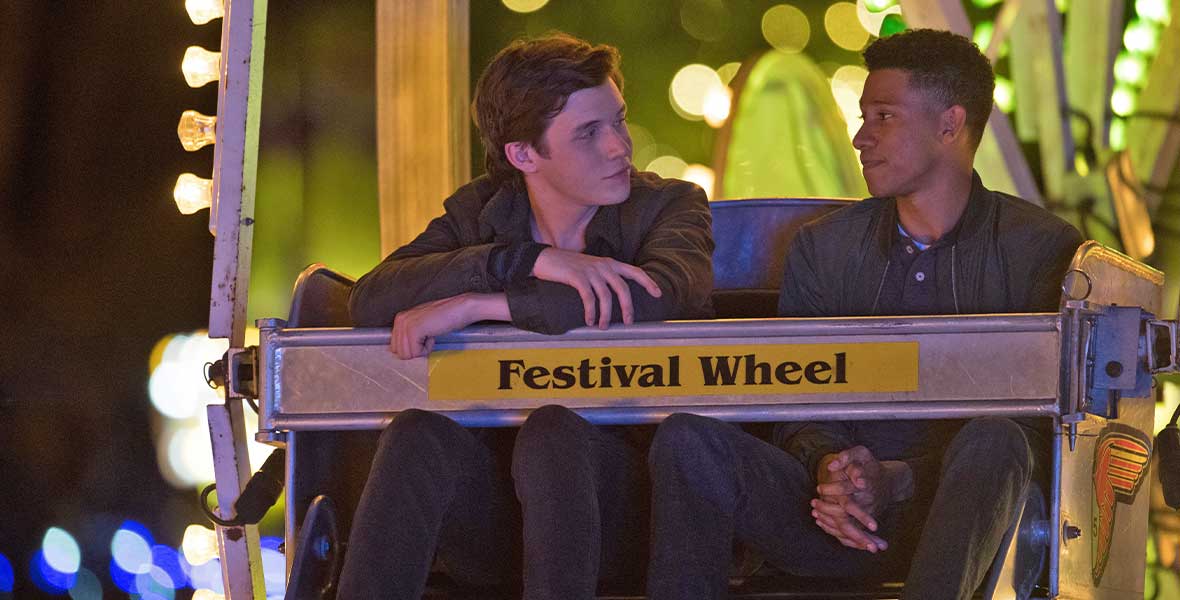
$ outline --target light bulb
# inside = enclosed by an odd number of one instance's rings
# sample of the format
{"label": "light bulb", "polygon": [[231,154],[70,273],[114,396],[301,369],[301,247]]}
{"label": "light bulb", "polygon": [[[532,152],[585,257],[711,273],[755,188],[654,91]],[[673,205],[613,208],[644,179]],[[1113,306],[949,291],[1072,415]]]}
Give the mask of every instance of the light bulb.
{"label": "light bulb", "polygon": [[216,117],[204,115],[194,110],[186,110],[182,114],[177,131],[181,143],[186,151],[195,151],[209,144],[215,143]]}
{"label": "light bulb", "polygon": [[181,214],[192,214],[204,208],[212,207],[212,180],[198,177],[190,172],[179,175],[174,191],[174,200]]}
{"label": "light bulb", "polygon": [[185,5],[187,13],[194,24],[199,25],[206,24],[212,20],[224,17],[224,6],[222,0],[186,0]]}
{"label": "light bulb", "polygon": [[187,82],[190,87],[197,88],[219,79],[220,71],[220,53],[206,50],[198,46],[190,46],[186,50],[182,63],[182,71]]}

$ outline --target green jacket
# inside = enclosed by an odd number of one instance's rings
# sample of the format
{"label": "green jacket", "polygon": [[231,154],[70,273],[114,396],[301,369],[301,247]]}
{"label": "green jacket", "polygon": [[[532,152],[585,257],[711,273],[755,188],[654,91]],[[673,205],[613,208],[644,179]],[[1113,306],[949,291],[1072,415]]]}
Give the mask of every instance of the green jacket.
{"label": "green jacket", "polygon": [[[355,325],[363,327],[389,326],[398,312],[432,300],[454,296],[468,292],[505,292],[514,327],[556,335],[585,324],[581,298],[575,289],[564,284],[540,280],[528,275],[543,246],[533,241],[530,224],[531,209],[526,193],[496,186],[486,177],[480,177],[458,189],[444,204],[444,214],[431,221],[425,231],[358,280],[351,293],[349,308]],[[586,253],[615,259],[644,269],[663,290],[660,298],[651,297],[641,286],[629,281],[636,321],[712,318],[712,218],[703,189],[686,181],[661,178],[653,173],[632,172],[630,197],[621,204],[600,207],[586,229]],[[616,299],[611,319],[621,321],[621,313]]]}

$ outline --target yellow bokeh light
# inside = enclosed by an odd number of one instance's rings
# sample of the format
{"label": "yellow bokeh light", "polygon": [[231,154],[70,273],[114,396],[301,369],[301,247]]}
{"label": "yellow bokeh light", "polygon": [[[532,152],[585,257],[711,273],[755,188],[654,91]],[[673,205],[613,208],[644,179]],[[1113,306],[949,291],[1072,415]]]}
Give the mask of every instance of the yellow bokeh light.
{"label": "yellow bokeh light", "polygon": [[191,524],[185,530],[182,538],[181,549],[188,563],[195,566],[204,564],[218,557],[218,545],[216,533],[213,529],[197,524]]}
{"label": "yellow bokeh light", "polygon": [[837,2],[828,8],[824,16],[824,26],[827,34],[837,46],[850,51],[859,51],[864,47],[869,38],[868,32],[861,26],[857,17],[857,5],[850,2]]}
{"label": "yellow bokeh light", "polygon": [[183,74],[188,85],[194,88],[198,88],[208,83],[218,80],[220,75],[220,53],[206,50],[198,46],[191,46],[186,49],[181,66]]}
{"label": "yellow bokeh light", "polygon": [[715,176],[714,171],[710,168],[704,165],[694,163],[686,165],[680,178],[698,185],[706,192],[707,199],[711,200],[714,194]]}
{"label": "yellow bokeh light", "polygon": [[529,13],[534,12],[545,6],[549,0],[503,0],[503,4],[509,9],[518,13]]}
{"label": "yellow bokeh light", "polygon": [[1002,112],[1011,113],[1015,107],[1015,96],[1014,87],[1011,81],[1005,78],[996,77],[993,98],[996,105]]}
{"label": "yellow bokeh light", "polygon": [[179,176],[173,191],[175,202],[179,211],[183,214],[192,214],[204,208],[210,208],[212,204],[212,180],[199,177],[191,173],[184,173]]}
{"label": "yellow bokeh light", "polygon": [[789,4],[781,4],[769,8],[763,15],[761,22],[761,30],[764,37],[771,46],[781,51],[793,53],[801,52],[808,44],[810,37],[810,25],[806,15],[799,9]]}
{"label": "yellow bokeh light", "polygon": [[723,65],[717,69],[717,73],[724,85],[729,85],[737,74],[741,67],[741,62],[731,62]]}
{"label": "yellow bokeh light", "polygon": [[224,6],[222,0],[186,0],[185,4],[186,10],[192,22],[197,25],[203,25],[213,20],[224,16]]}
{"label": "yellow bokeh light", "polygon": [[674,155],[664,155],[658,157],[650,162],[643,170],[653,172],[665,178],[681,178],[687,165],[685,161]]}
{"label": "yellow bokeh light", "polygon": [[857,65],[847,65],[837,68],[831,79],[831,87],[833,95],[846,123],[849,139],[853,138],[861,125],[859,102],[868,73],[866,69]]}
{"label": "yellow bokeh light", "polygon": [[1116,86],[1112,93],[1111,97],[1110,106],[1115,114],[1124,117],[1131,115],[1135,110],[1137,103],[1137,95],[1134,89],[1120,84]]}
{"label": "yellow bokeh light", "polygon": [[882,24],[887,16],[891,14],[901,14],[901,8],[899,4],[894,4],[882,11],[878,12],[871,11],[866,5],[864,0],[857,0],[857,18],[866,32],[872,35],[877,35],[880,31]]}
{"label": "yellow bokeh light", "polygon": [[699,118],[704,115],[706,96],[712,88],[724,87],[717,72],[705,65],[699,64],[690,64],[680,69],[673,78],[670,89],[670,97],[675,107],[687,114]]}
{"label": "yellow bokeh light", "polygon": [[703,116],[705,121],[710,127],[717,128],[722,127],[728,118],[731,110],[732,96],[732,90],[725,85],[713,87],[708,90],[705,97],[703,107]]}

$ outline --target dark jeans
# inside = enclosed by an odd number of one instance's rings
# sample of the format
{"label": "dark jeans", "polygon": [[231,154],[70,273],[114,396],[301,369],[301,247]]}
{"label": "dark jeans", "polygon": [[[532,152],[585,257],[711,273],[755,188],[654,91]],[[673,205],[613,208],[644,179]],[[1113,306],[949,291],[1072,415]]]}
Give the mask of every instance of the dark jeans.
{"label": "dark jeans", "polygon": [[418,599],[423,593],[426,579],[435,556],[447,574],[459,582],[476,585],[509,584],[518,581],[523,554],[525,599],[593,598],[599,579],[642,579],[647,537],[647,478],[642,449],[623,428],[597,428],[564,407],[547,406],[533,412],[512,440],[512,430],[469,430],[441,415],[419,410],[405,411],[384,431],[354,519],[337,597],[352,599],[379,598]]}
{"label": "dark jeans", "polygon": [[[815,525],[808,502],[815,494],[811,476],[793,456],[726,423],[693,415],[677,414],[667,418],[657,431],[648,459],[652,478],[652,553],[647,584],[651,600],[725,598],[734,539],[745,542],[774,565],[794,575],[880,579],[899,576],[908,570],[905,598],[969,598],[982,579],[1028,488],[1032,458],[1022,427],[1007,419],[986,418],[973,420],[961,429],[944,454],[939,489],[932,500],[918,498],[890,507],[880,518],[879,534],[892,544],[888,550],[875,554],[845,547]],[[912,539],[920,529],[920,540]]]}

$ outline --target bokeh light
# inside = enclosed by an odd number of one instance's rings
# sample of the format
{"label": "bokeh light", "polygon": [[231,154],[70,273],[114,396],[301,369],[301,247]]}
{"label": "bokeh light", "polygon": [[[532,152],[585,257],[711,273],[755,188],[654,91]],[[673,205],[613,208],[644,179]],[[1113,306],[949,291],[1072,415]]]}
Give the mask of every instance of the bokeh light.
{"label": "bokeh light", "polygon": [[145,535],[146,529],[131,521],[126,521],[114,534],[110,544],[112,559],[119,568],[128,573],[137,575],[149,572],[152,566],[152,556],[150,535]]}
{"label": "bokeh light", "polygon": [[220,559],[215,559],[200,565],[194,565],[190,577],[192,587],[196,590],[206,589],[218,594],[224,594],[224,588],[221,573]]}
{"label": "bokeh light", "polygon": [[223,595],[210,589],[197,589],[192,596],[192,600],[225,600]]}
{"label": "bokeh light", "polygon": [[997,76],[995,82],[995,87],[993,97],[997,106],[1002,112],[1011,113],[1015,106],[1015,96],[1014,87],[1011,81],[1005,78]]}
{"label": "bokeh light", "polygon": [[732,92],[729,87],[723,85],[711,87],[706,93],[703,104],[703,116],[705,121],[710,127],[717,128],[722,127],[730,115],[732,100]]}
{"label": "bokeh light", "polygon": [[9,559],[2,553],[0,553],[0,593],[12,592],[15,585],[15,572]]}
{"label": "bokeh light", "polygon": [[165,545],[156,545],[151,548],[153,568],[162,570],[168,577],[174,588],[178,589],[187,585],[188,579],[185,566],[184,566],[177,550]]}
{"label": "bokeh light", "polygon": [[73,600],[103,600],[103,586],[96,574],[85,568],[78,570],[76,582],[73,587],[69,589],[69,597]]}
{"label": "bokeh light", "polygon": [[137,574],[135,578],[136,588],[142,600],[174,600],[176,585],[165,571],[157,567],[151,566],[147,572]]}
{"label": "bokeh light", "polygon": [[689,35],[698,40],[708,42],[714,42],[722,40],[729,31],[731,24],[731,16],[728,10],[721,0],[684,0],[680,9],[680,21],[683,28]]}
{"label": "bokeh light", "polygon": [[705,190],[707,198],[711,200],[714,196],[715,176],[713,169],[704,165],[693,163],[685,166],[680,178],[696,184]]}
{"label": "bokeh light", "polygon": [[224,5],[223,0],[186,0],[185,4],[186,10],[192,22],[197,25],[203,25],[213,20],[224,16]]}
{"label": "bokeh light", "polygon": [[704,64],[690,64],[680,69],[673,78],[670,88],[670,97],[674,106],[684,113],[699,120],[703,116],[706,96],[712,88],[725,87],[716,71]]}
{"label": "bokeh light", "polygon": [[998,4],[1004,0],[972,0],[972,2],[976,7],[983,8],[989,8]]}
{"label": "bokeh light", "polygon": [[878,13],[886,10],[898,4],[897,0],[865,0],[864,4],[867,10],[874,13]]}
{"label": "bokeh light", "polygon": [[75,585],[77,578],[77,573],[63,573],[56,570],[46,561],[43,551],[38,550],[30,561],[29,570],[30,577],[36,587],[46,593],[56,595],[64,594]]}
{"label": "bokeh light", "polygon": [[1168,0],[1136,0],[1134,5],[1136,14],[1143,19],[1155,22],[1164,25],[1170,23],[1170,8]]}
{"label": "bokeh light", "polygon": [[1134,113],[1137,103],[1137,94],[1134,89],[1120,84],[1115,86],[1111,96],[1111,100],[1110,105],[1113,112],[1118,116],[1125,117]]}
{"label": "bokeh light", "polygon": [[900,33],[905,31],[908,27],[904,20],[900,14],[888,14],[882,22],[879,34],[880,37],[886,37]]}
{"label": "bokeh light", "polygon": [[508,9],[518,13],[529,13],[534,12],[545,6],[549,0],[503,0],[503,3]]}
{"label": "bokeh light", "polygon": [[[859,51],[864,47],[869,38],[868,32],[862,27],[857,16],[857,5],[851,2],[838,2],[831,5],[824,14],[824,26],[827,34],[837,46],[850,51]],[[883,7],[879,10],[883,10],[888,7]]]}
{"label": "bokeh light", "polygon": [[1133,86],[1142,86],[1145,82],[1147,74],[1147,58],[1141,55],[1125,52],[1121,52],[1116,59],[1113,70],[1115,78],[1117,82]]}
{"label": "bokeh light", "polygon": [[1127,27],[1123,37],[1124,46],[1132,52],[1154,55],[1158,48],[1160,40],[1160,32],[1157,26],[1151,22],[1135,18]]}
{"label": "bokeh light", "polygon": [[722,83],[728,86],[739,71],[741,67],[741,62],[730,62],[723,65],[717,69],[717,73]]}
{"label": "bokeh light", "polygon": [[56,527],[50,527],[43,536],[41,550],[47,564],[57,572],[67,574],[74,574],[79,570],[81,559],[80,548],[73,536],[63,529]]}
{"label": "bokeh light", "polygon": [[261,555],[265,585],[266,590],[268,595],[285,595],[286,575],[286,560],[283,554],[272,548],[261,548]]}
{"label": "bokeh light", "polygon": [[895,3],[883,10],[879,11],[874,11],[870,10],[866,3],[866,0],[857,0],[857,18],[866,32],[872,35],[877,35],[880,31],[884,20],[888,15],[901,13],[901,6]]}
{"label": "bokeh light", "polygon": [[849,139],[854,137],[861,124],[859,102],[868,73],[866,69],[857,65],[846,65],[837,69],[831,79],[831,87],[833,96],[846,123]]}
{"label": "bokeh light", "polygon": [[138,574],[128,572],[120,567],[116,562],[114,558],[109,561],[108,570],[111,580],[117,588],[129,594],[137,594],[136,575]]}
{"label": "bokeh light", "polygon": [[989,20],[981,22],[976,25],[973,33],[972,40],[980,50],[985,53],[994,34],[994,22]]}
{"label": "bokeh light", "polygon": [[781,4],[770,7],[763,15],[761,22],[761,30],[764,38],[772,47],[781,51],[794,53],[801,52],[808,44],[810,37],[810,24],[805,14],[800,9],[788,4]]}
{"label": "bokeh light", "polygon": [[685,170],[687,163],[679,157],[672,155],[664,155],[658,157],[650,162],[643,170],[654,172],[662,177],[669,178],[680,178]]}
{"label": "bokeh light", "polygon": [[184,559],[193,567],[201,566],[218,557],[218,540],[214,530],[198,524],[191,524],[185,530],[182,540],[181,551]]}
{"label": "bokeh light", "polygon": [[1126,123],[1124,119],[1120,118],[1112,118],[1109,131],[1109,144],[1111,149],[1117,151],[1125,149],[1126,145]]}

